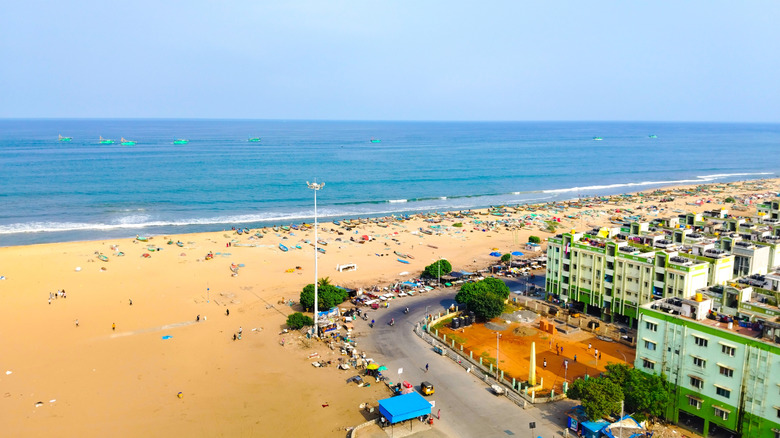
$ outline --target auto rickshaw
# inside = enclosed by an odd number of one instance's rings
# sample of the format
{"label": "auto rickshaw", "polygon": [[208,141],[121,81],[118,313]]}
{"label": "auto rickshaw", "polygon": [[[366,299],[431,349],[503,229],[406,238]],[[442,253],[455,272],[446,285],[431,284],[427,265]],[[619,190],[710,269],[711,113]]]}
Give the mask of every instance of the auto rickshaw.
{"label": "auto rickshaw", "polygon": [[421,384],[421,391],[423,395],[430,395],[434,394],[435,390],[433,384],[427,381],[423,381]]}

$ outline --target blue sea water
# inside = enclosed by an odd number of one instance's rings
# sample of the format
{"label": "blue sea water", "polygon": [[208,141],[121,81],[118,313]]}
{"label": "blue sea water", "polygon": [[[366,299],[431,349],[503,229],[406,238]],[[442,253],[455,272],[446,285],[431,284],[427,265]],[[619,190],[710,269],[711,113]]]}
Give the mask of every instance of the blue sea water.
{"label": "blue sea water", "polygon": [[[592,122],[405,122],[173,120],[0,120],[0,246],[51,242],[221,230],[226,228],[310,221],[313,215],[313,191],[307,188],[307,180],[327,183],[317,194],[318,215],[327,219],[431,210],[457,210],[494,205],[538,202],[640,190],[676,183],[723,182],[776,176],[780,167],[780,124],[751,124]],[[99,145],[99,136],[117,140],[115,145]],[[138,141],[136,146],[120,146],[120,137]],[[187,145],[172,145],[177,137],[191,140]],[[58,133],[73,138],[72,142],[58,142]],[[249,137],[261,137],[261,142],[248,142]]]}

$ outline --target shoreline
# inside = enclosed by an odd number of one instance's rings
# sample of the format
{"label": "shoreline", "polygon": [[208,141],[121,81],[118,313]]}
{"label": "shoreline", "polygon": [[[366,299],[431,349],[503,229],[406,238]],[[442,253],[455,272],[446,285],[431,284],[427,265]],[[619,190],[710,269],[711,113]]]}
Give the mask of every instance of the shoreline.
{"label": "shoreline", "polygon": [[[344,428],[364,422],[358,404],[388,397],[382,385],[360,388],[343,382],[357,372],[313,367],[309,355],[317,351],[322,359],[336,360],[342,356],[321,343],[314,343],[295,332],[283,333],[287,315],[300,309],[280,302],[298,299],[301,289],[315,280],[312,229],[286,232],[269,230],[259,239],[254,228],[249,235],[226,231],[149,237],[148,243],[126,238],[0,247],[0,333],[9,334],[0,339],[0,372],[1,399],[0,408],[5,414],[8,433],[15,436],[70,435],[95,436],[113,432],[119,424],[126,435],[258,436],[268,432],[298,436],[344,436]],[[727,207],[731,213],[754,215],[754,207],[735,212],[733,204],[718,204],[729,195],[749,203],[759,195],[777,195],[780,179],[656,188],[636,194],[506,208],[508,215],[496,216],[482,210],[469,219],[444,214],[392,224],[365,223],[348,230],[323,221],[318,234],[327,253],[318,255],[318,278],[329,277],[332,284],[352,288],[383,287],[418,277],[421,271],[440,257],[448,259],[455,270],[481,270],[498,260],[489,253],[519,251],[529,258],[543,254],[525,249],[530,234],[544,238],[561,231],[540,231],[555,219],[558,230],[590,228],[626,211],[647,218]],[[353,334],[358,350],[367,328],[359,321]],[[335,266],[356,263],[357,270],[339,272]],[[49,299],[51,293],[65,289],[68,298]],[[297,422],[301,410],[311,414],[311,422]],[[244,336],[239,342],[231,339],[241,326]],[[399,263],[397,252],[414,256]],[[280,242],[290,249],[286,253],[277,248]]]}
{"label": "shoreline", "polygon": [[[30,231],[8,232],[1,234],[0,247],[8,247],[71,242],[80,242],[130,238],[135,234],[155,236],[181,235],[226,232],[232,231],[229,227],[256,229],[295,224],[299,225],[313,222],[313,216],[296,215],[285,218],[228,222],[216,221],[212,223],[173,223],[158,225],[117,225],[97,224],[83,228],[59,229],[48,229],[44,231]],[[595,188],[616,188],[603,194],[581,195],[542,202],[528,202],[495,204],[499,206],[519,209],[524,206],[538,208],[551,204],[571,202],[579,200],[630,195],[634,196],[659,190],[669,190],[681,187],[695,187],[728,184],[740,184],[780,179],[780,176],[766,177],[771,172],[705,175],[701,178],[721,177],[764,176],[759,178],[716,181],[712,179],[669,181],[630,183],[622,183],[611,185],[582,187],[583,190]],[[317,216],[321,224],[358,218],[401,218],[424,214],[449,214],[465,211],[477,211],[489,209],[494,205],[482,205],[477,207],[463,208],[430,208],[403,210],[390,210],[382,212],[368,212],[360,214],[330,214]],[[547,194],[551,197],[558,193],[576,192],[581,188],[554,189],[513,193],[540,194]],[[618,189],[649,185],[641,190],[627,192],[622,192]],[[92,239],[82,235],[103,233],[101,237]],[[398,204],[404,204],[410,200],[404,200]],[[392,201],[385,201],[390,205],[396,203]],[[470,198],[473,196],[461,196],[460,198]],[[481,197],[486,197],[491,195],[477,195]],[[24,237],[29,237],[25,243]],[[457,198],[445,198],[449,200]]]}

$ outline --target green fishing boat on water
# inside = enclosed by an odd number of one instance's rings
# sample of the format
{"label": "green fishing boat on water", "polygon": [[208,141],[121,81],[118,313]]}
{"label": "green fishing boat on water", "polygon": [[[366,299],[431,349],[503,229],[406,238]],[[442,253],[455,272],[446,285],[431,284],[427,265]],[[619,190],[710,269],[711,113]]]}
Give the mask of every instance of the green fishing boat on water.
{"label": "green fishing boat on water", "polygon": [[593,137],[594,142],[595,141],[600,141],[604,139],[601,137]]}
{"label": "green fishing boat on water", "polygon": [[122,138],[121,139],[120,145],[131,146],[135,145],[138,143],[135,141],[129,140]]}
{"label": "green fishing boat on water", "polygon": [[650,134],[649,137],[650,138],[654,139],[659,137],[656,136],[658,135],[652,134]]}
{"label": "green fishing boat on water", "polygon": [[188,144],[189,140],[185,139],[177,139],[173,141],[173,144],[176,145]]}
{"label": "green fishing boat on water", "polygon": [[72,140],[72,138],[70,137],[64,137],[61,135],[58,136],[58,141],[63,142],[71,142]]}
{"label": "green fishing boat on water", "polygon": [[372,143],[378,143],[382,141],[380,139],[376,139],[372,138],[370,141]]}
{"label": "green fishing boat on water", "polygon": [[101,144],[115,144],[115,141],[111,139],[106,139],[101,136],[100,135],[99,142]]}
{"label": "green fishing boat on water", "polygon": [[252,137],[254,138],[249,138],[248,141],[251,142],[260,142],[261,140],[261,138],[257,137]]}

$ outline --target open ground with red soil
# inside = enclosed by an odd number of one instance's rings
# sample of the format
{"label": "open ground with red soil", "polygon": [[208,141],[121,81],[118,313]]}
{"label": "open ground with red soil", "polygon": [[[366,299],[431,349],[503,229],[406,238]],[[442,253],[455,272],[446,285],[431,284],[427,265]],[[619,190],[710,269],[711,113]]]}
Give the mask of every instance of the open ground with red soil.
{"label": "open ground with red soil", "polygon": [[[466,356],[471,351],[475,360],[482,356],[485,366],[495,362],[497,351],[497,332],[501,335],[498,344],[499,365],[507,380],[527,381],[529,376],[531,344],[535,342],[537,385],[543,380],[543,390],[540,395],[554,389],[556,393],[561,393],[564,380],[571,382],[586,375],[598,376],[609,363],[619,363],[633,365],[635,357],[635,349],[620,343],[601,340],[595,334],[585,331],[564,334],[560,332],[554,335],[539,330],[540,320],[552,322],[552,319],[541,318],[532,323],[508,323],[499,319],[493,320],[488,326],[503,330],[492,330],[484,324],[477,324],[454,330],[447,327],[439,328],[439,336],[446,335],[448,340],[455,339],[457,349],[461,343]],[[564,365],[564,360],[568,360],[568,370]]]}

